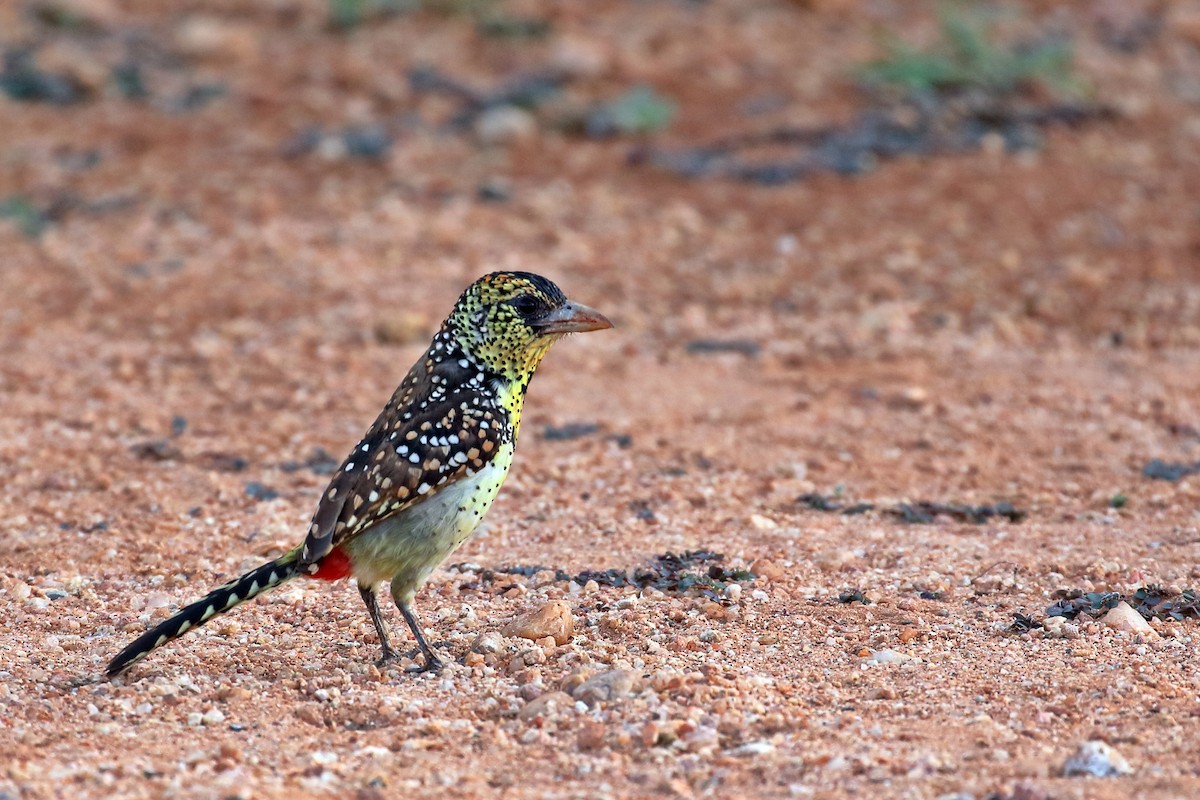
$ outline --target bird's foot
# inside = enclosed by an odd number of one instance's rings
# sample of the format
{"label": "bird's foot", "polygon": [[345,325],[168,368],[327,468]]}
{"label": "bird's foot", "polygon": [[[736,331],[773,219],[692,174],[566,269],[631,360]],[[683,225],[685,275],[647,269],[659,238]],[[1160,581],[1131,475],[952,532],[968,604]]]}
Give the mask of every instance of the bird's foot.
{"label": "bird's foot", "polygon": [[428,672],[438,674],[444,668],[445,664],[442,660],[431,654],[427,654],[423,665],[415,665],[406,669],[406,672],[417,674]]}
{"label": "bird's foot", "polygon": [[382,669],[390,663],[401,658],[401,654],[389,646],[384,646],[382,649],[382,656],[375,662],[377,667]]}

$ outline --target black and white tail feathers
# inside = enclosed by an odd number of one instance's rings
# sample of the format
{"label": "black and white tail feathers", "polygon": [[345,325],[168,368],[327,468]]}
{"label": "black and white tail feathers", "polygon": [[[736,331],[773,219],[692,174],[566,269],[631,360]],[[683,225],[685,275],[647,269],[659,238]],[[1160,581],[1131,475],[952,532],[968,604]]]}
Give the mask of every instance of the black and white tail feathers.
{"label": "black and white tail feathers", "polygon": [[121,651],[106,667],[105,674],[108,679],[116,677],[157,648],[210,620],[215,616],[231,609],[299,575],[299,549],[285,554],[278,559],[265,564],[214,590],[202,598],[184,607],[175,614],[144,633]]}

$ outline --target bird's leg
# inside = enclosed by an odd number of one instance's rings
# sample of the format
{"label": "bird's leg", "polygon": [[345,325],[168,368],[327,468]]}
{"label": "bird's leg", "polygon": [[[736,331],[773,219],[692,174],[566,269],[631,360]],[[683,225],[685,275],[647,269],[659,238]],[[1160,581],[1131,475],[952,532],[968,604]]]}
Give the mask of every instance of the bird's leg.
{"label": "bird's leg", "polygon": [[426,641],[421,628],[409,604],[400,600],[396,601],[419,646],[425,657],[425,665],[421,671],[439,672],[442,668],[443,664]]}
{"label": "bird's leg", "polygon": [[359,584],[358,587],[369,614],[375,626],[382,650],[382,656],[378,664],[381,666],[387,662],[399,657],[399,653],[391,647],[387,625],[382,616],[378,605],[375,587]]}

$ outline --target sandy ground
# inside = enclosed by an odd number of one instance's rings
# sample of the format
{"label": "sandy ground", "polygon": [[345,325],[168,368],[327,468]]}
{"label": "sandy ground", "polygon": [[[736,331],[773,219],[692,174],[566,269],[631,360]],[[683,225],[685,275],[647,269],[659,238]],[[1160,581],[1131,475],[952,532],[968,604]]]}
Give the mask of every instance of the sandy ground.
{"label": "sandy ground", "polygon": [[[467,18],[431,12],[387,18],[341,35],[324,27],[326,3],[280,0],[245,11],[233,2],[166,12],[153,2],[73,2],[88,24],[56,33],[16,3],[0,12],[3,43],[40,40],[82,85],[132,52],[144,54],[147,101],[126,100],[101,81],[81,104],[0,102],[0,193],[52,211],[39,235],[0,219],[0,706],[0,797],[813,797],[1180,798],[1200,796],[1200,622],[1186,618],[1127,634],[1085,616],[1057,634],[1008,632],[1016,612],[1041,620],[1060,592],[1200,586],[1199,478],[1153,482],[1140,472],[1149,459],[1200,460],[1200,6],[1102,3],[1085,12],[1028,3],[1022,20],[1074,30],[1080,68],[1116,119],[1047,133],[1040,150],[901,159],[854,178],[823,174],[777,187],[679,177],[628,162],[631,139],[592,140],[524,119],[506,134],[445,130],[456,102],[412,90],[407,71],[429,63],[481,89],[549,63],[574,69],[568,97],[582,103],[646,82],[678,103],[677,121],[653,143],[681,146],[744,130],[849,119],[860,97],[847,75],[874,51],[880,27],[928,36],[929,10],[881,2],[594,3],[505,5],[551,22],[551,34],[532,43],[484,37]],[[359,437],[466,283],[497,267],[536,270],[611,316],[618,328],[557,345],[532,385],[514,471],[481,532],[432,577],[416,608],[451,665],[438,676],[375,668],[376,636],[351,584],[292,583],[158,652],[117,683],[91,682],[108,658],[153,620],[299,541],[335,458]],[[758,576],[711,594],[563,580],[586,570],[637,570],[659,554],[705,549]],[[394,141],[379,158],[356,158],[329,144],[294,155],[300,132],[384,124]],[[917,501],[979,505],[1009,502],[1027,516],[974,523],[945,514],[911,525],[883,509]],[[563,644],[499,634],[507,624],[555,600],[566,603],[576,634]],[[1105,741],[1129,763],[1127,776],[1064,776],[1066,759],[1088,740]],[[818,510],[797,499],[807,494],[878,507],[858,516]],[[1113,47],[1111,32],[1159,22],[1136,48]],[[205,84],[222,92],[185,110],[178,99]],[[768,98],[766,118],[744,113],[746,98]],[[579,422],[597,426],[576,439],[554,434]]]}

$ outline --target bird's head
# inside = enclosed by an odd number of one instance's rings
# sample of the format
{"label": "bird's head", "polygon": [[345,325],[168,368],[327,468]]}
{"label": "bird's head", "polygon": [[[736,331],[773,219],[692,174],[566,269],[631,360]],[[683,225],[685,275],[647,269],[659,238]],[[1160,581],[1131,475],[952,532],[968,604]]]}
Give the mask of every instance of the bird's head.
{"label": "bird's head", "polygon": [[595,309],[568,300],[559,287],[545,277],[525,272],[496,272],[480,278],[463,292],[445,324],[470,357],[487,370],[524,386],[551,345],[566,334],[612,328],[612,323]]}

